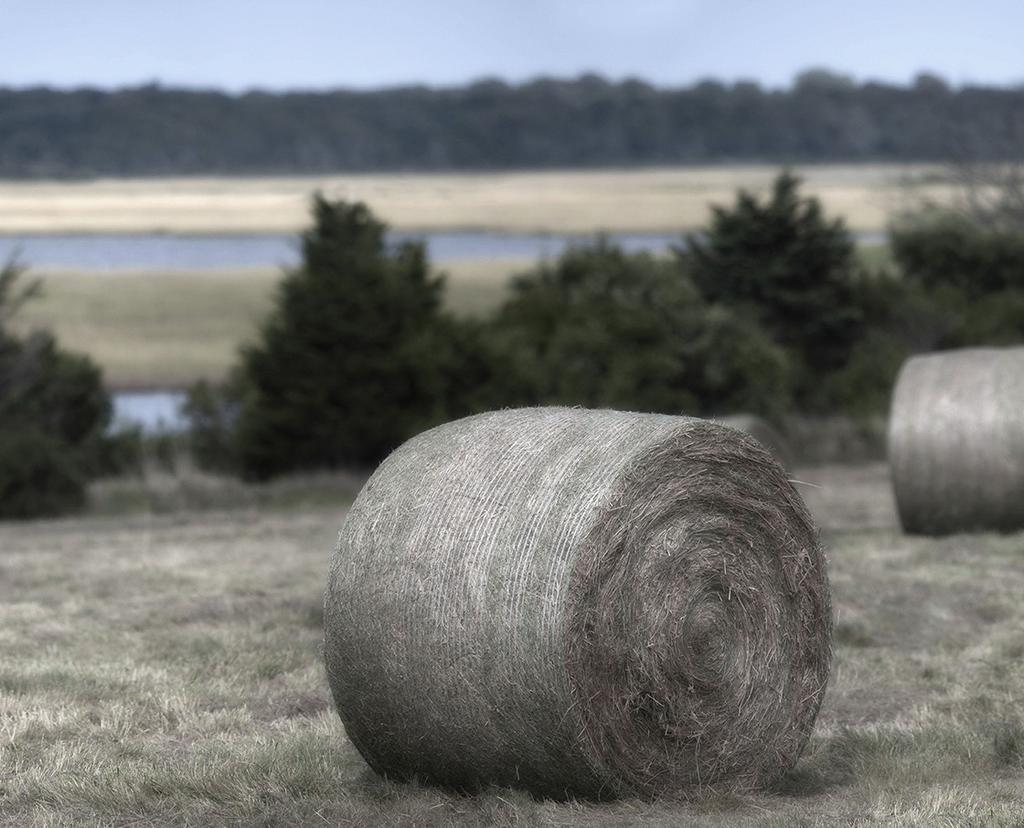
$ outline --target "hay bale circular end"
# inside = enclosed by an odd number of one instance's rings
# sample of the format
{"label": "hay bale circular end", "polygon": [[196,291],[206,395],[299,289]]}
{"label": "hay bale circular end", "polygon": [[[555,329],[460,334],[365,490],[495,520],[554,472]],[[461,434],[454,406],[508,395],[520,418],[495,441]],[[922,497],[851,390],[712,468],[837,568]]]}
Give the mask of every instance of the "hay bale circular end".
{"label": "hay bale circular end", "polygon": [[703,787],[746,789],[767,785],[793,766],[808,738],[828,680],[831,652],[831,614],[824,557],[808,513],[777,462],[754,440],[714,423],[688,418],[576,409],[518,409],[470,417],[421,434],[398,449],[369,480],[347,518],[331,568],[325,603],[325,654],[332,693],[352,742],[375,770],[395,778],[417,778],[467,790],[491,783],[523,786],[540,795],[597,797],[683,795]]}
{"label": "hay bale circular end", "polygon": [[963,349],[913,357],[903,365],[895,385],[890,415],[888,445],[890,469],[901,523],[908,533],[939,535],[961,531],[988,530],[1012,531],[1024,527],[1024,347]]}

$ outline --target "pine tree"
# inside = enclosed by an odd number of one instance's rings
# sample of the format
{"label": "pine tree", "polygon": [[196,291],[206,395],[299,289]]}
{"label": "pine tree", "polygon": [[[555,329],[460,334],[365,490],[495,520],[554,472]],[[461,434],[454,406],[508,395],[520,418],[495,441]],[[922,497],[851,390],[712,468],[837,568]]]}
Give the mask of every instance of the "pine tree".
{"label": "pine tree", "polygon": [[441,313],[443,280],[431,272],[422,243],[388,244],[385,227],[363,203],[330,202],[318,195],[313,202],[313,227],[302,235],[302,265],[287,273],[279,287],[274,310],[263,326],[258,343],[243,351],[237,382],[239,407],[235,439],[241,471],[246,477],[262,479],[298,469],[350,467],[374,464],[406,438],[448,414],[460,353],[453,354],[447,331],[456,324]]}
{"label": "pine tree", "polygon": [[754,318],[777,343],[787,348],[797,367],[797,393],[803,403],[811,402],[822,377],[843,366],[863,332],[863,315],[857,303],[855,282],[859,270],[853,241],[842,219],[827,220],[818,199],[799,195],[799,178],[785,171],[776,178],[770,197],[763,203],[751,193],[741,191],[733,208],[714,207],[711,225],[705,235],[689,235],[683,257],[688,259],[696,286],[709,302],[725,304]]}

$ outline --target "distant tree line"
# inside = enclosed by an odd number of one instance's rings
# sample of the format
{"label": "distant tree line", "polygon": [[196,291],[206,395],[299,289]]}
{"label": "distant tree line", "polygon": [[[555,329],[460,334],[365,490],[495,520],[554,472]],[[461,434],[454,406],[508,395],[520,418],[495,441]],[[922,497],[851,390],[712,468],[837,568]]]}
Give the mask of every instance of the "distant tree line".
{"label": "distant tree line", "polygon": [[314,173],[341,171],[529,168],[729,162],[942,161],[962,157],[985,160],[1019,156],[1024,130],[1024,87],[950,86],[937,76],[922,74],[909,86],[854,81],[826,70],[803,72],[787,90],[766,89],[753,82],[722,83],[710,79],[684,88],[658,88],[640,81],[610,82],[594,74],[568,80],[543,78],[515,86],[491,79],[456,88],[405,87],[384,90],[230,94],[146,86],[115,91],[0,88],[0,178],[18,178],[208,174]]}

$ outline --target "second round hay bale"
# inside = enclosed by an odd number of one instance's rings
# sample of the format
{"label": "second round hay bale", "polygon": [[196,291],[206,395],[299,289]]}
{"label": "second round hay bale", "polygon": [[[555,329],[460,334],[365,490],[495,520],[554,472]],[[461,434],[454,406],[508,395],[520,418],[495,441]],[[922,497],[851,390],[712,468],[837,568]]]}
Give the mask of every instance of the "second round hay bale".
{"label": "second round hay bale", "polygon": [[794,455],[791,447],[781,433],[766,420],[758,415],[747,413],[737,413],[737,414],[717,416],[712,419],[716,422],[747,434],[755,439],[763,446],[786,468],[792,468],[794,464]]}
{"label": "second round hay bale", "polygon": [[985,529],[1010,531],[1024,527],[1024,347],[963,349],[913,357],[902,366],[894,391],[889,424],[889,460],[900,520],[906,532],[934,535]]}
{"label": "second round hay bale", "polygon": [[544,407],[494,412],[446,424],[413,438],[392,454],[367,483],[345,521],[330,573],[325,603],[325,657],[333,697],[352,742],[377,772],[472,790],[488,783],[519,786],[550,796],[680,795],[706,785],[743,789],[769,784],[794,765],[810,733],[830,672],[831,615],[824,557],[808,513],[780,467],[753,439],[704,419]]}

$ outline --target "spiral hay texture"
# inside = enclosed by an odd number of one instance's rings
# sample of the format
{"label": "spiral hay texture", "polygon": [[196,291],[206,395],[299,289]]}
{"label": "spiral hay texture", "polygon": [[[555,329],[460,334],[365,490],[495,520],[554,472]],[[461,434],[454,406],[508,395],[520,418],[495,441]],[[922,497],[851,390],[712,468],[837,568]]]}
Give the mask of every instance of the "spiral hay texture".
{"label": "spiral hay texture", "polygon": [[778,464],[752,439],[715,423],[682,417],[541,407],[495,412],[459,420],[421,434],[396,450],[368,481],[346,520],[330,573],[325,606],[325,655],[333,696],[352,742],[376,771],[394,778],[416,778],[470,791],[488,783],[525,787],[538,795],[591,797],[683,795],[705,785],[742,789],[770,784],[796,762],[812,728],[830,671],[830,600],[824,558],[808,513]]}
{"label": "spiral hay texture", "polygon": [[933,535],[976,530],[1012,530],[1024,528],[1024,347],[963,349],[914,357],[903,365],[895,387],[889,424],[889,460],[900,520],[906,532]]}

